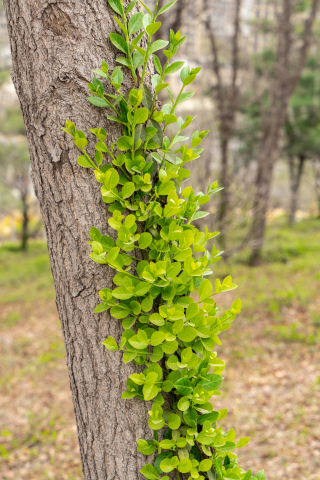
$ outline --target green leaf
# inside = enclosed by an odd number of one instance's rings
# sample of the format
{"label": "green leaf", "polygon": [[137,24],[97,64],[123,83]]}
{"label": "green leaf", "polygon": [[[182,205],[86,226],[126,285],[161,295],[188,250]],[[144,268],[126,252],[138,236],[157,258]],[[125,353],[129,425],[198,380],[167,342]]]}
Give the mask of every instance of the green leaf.
{"label": "green leaf", "polygon": [[142,101],[143,106],[150,110],[152,105],[152,95],[150,90],[144,83],[141,88],[143,92],[143,96]]}
{"label": "green leaf", "polygon": [[185,411],[189,408],[190,404],[190,400],[186,397],[184,395],[179,401],[177,406],[180,411]]}
{"label": "green leaf", "polygon": [[175,185],[173,181],[168,181],[170,182],[162,183],[160,186],[158,190],[158,194],[161,195],[169,195],[170,192],[175,189]]}
{"label": "green leaf", "polygon": [[132,11],[138,0],[135,0],[131,1],[126,9],[126,16]]}
{"label": "green leaf", "polygon": [[184,326],[182,331],[177,335],[180,340],[184,342],[191,342],[196,338],[197,334],[197,332],[194,327],[188,326]]}
{"label": "green leaf", "polygon": [[182,458],[184,459],[180,460],[178,467],[179,472],[184,473],[186,473],[190,471],[192,467],[192,465],[191,461],[187,458]]}
{"label": "green leaf", "polygon": [[110,33],[109,36],[112,43],[116,48],[124,53],[128,54],[128,49],[127,44],[124,38],[119,34],[115,33]]}
{"label": "green leaf", "polygon": [[153,305],[153,299],[149,293],[148,297],[144,298],[144,299],[141,304],[141,307],[144,312],[148,312],[152,309]]}
{"label": "green leaf", "polygon": [[213,289],[211,282],[209,280],[205,280],[201,282],[199,289],[199,299],[202,300],[203,300],[211,296]]}
{"label": "green leaf", "polygon": [[111,307],[103,303],[102,303],[98,305],[97,306],[94,310],[93,312],[96,313],[100,313],[109,309]]}
{"label": "green leaf", "polygon": [[133,292],[135,296],[142,296],[146,294],[150,290],[151,286],[152,285],[146,282],[139,282],[135,288]]}
{"label": "green leaf", "polygon": [[128,316],[129,315],[131,310],[125,307],[120,305],[115,305],[117,306],[112,307],[110,311],[111,316],[117,319],[122,319]]}
{"label": "green leaf", "polygon": [[150,54],[151,54],[167,46],[169,42],[167,41],[161,40],[157,40],[151,44],[150,50]]}
{"label": "green leaf", "polygon": [[158,16],[164,13],[174,5],[177,1],[178,0],[174,0],[170,2],[165,5],[157,12],[157,16]]}
{"label": "green leaf", "polygon": [[86,157],[86,156],[83,155],[78,157],[78,164],[83,167],[86,168],[94,168],[93,162]]}
{"label": "green leaf", "polygon": [[214,411],[206,414],[200,415],[199,414],[197,422],[199,425],[203,425],[205,421],[211,421],[209,422],[214,423],[218,420],[219,416],[219,412]]}
{"label": "green leaf", "polygon": [[129,149],[133,148],[133,141],[132,137],[126,136],[122,136],[124,137],[120,137],[117,141],[117,146],[119,150],[124,151],[131,150]]}
{"label": "green leaf", "polygon": [[237,442],[236,447],[237,448],[241,448],[245,446],[249,443],[250,439],[250,437],[243,437]]}
{"label": "green leaf", "polygon": [[169,126],[167,125],[175,123],[177,122],[177,117],[175,115],[171,114],[168,114],[164,115],[165,126]]}
{"label": "green leaf", "polygon": [[139,246],[141,249],[145,249],[151,244],[152,240],[152,236],[150,233],[146,232],[145,232],[141,234],[139,240],[138,239]]}
{"label": "green leaf", "polygon": [[150,38],[161,26],[161,22],[150,23],[146,28],[146,31]]}
{"label": "green leaf", "polygon": [[140,471],[148,480],[155,480],[159,479],[159,476],[157,470],[150,464],[148,464],[144,466]]}
{"label": "green leaf", "polygon": [[233,442],[228,441],[222,446],[215,446],[216,450],[222,453],[227,453],[231,452],[236,448],[236,444]]}
{"label": "green leaf", "polygon": [[117,14],[122,15],[123,9],[121,4],[119,0],[108,0],[109,2],[110,7],[114,10]]}
{"label": "green leaf", "polygon": [[158,388],[154,385],[144,385],[143,390],[144,400],[147,401],[152,400],[158,393]]}
{"label": "green leaf", "polygon": [[132,196],[135,190],[135,186],[133,182],[128,182],[122,187],[121,191],[121,195],[123,199],[124,199],[128,198]]}
{"label": "green leaf", "polygon": [[265,472],[264,470],[260,470],[259,472],[255,474],[255,478],[258,480],[265,480]]}
{"label": "green leaf", "polygon": [[137,109],[135,113],[135,123],[137,124],[141,124],[146,122],[148,118],[149,114],[148,109],[143,107],[138,109]]}
{"label": "green leaf", "polygon": [[133,55],[133,66],[134,70],[135,70],[141,66],[142,66],[144,62],[144,58],[142,54],[140,52],[136,51],[135,51]]}
{"label": "green leaf", "polygon": [[92,104],[99,107],[107,107],[111,104],[104,99],[99,97],[88,97],[87,100]]}
{"label": "green leaf", "polygon": [[161,76],[162,72],[162,67],[160,62],[157,56],[155,55],[153,55],[153,60],[155,68],[159,75],[160,74]]}
{"label": "green leaf", "polygon": [[118,346],[114,338],[110,336],[107,339],[102,342],[102,343],[107,349],[111,351],[115,351],[119,350]]}
{"label": "green leaf", "polygon": [[104,183],[107,189],[108,188],[110,190],[114,188],[118,185],[119,181],[119,175],[117,171],[115,169],[111,168],[106,172],[105,177]]}
{"label": "green leaf", "polygon": [[177,102],[177,104],[183,103],[184,102],[192,98],[193,97],[195,92],[193,91],[189,91],[191,92],[183,92],[180,96]]}
{"label": "green leaf", "polygon": [[205,460],[202,460],[198,468],[199,468],[199,472],[200,471],[206,472],[210,470],[212,466],[212,461],[208,459],[203,459]]}
{"label": "green leaf", "polygon": [[222,376],[215,374],[207,374],[205,378],[201,379],[198,383],[199,384],[203,386],[203,387],[206,391],[210,391],[217,390],[220,386],[224,378]]}
{"label": "green leaf", "polygon": [[182,377],[184,378],[180,378],[176,383],[175,381],[174,386],[179,393],[184,396],[191,394],[193,391],[193,386],[189,379]]}
{"label": "green leaf", "polygon": [[180,417],[176,414],[170,414],[167,421],[169,428],[172,428],[170,429],[175,430],[179,428],[181,423]]}
{"label": "green leaf", "polygon": [[178,61],[173,63],[167,67],[164,74],[165,76],[176,72],[180,70],[184,64],[186,62],[182,61]]}
{"label": "green leaf", "polygon": [[151,341],[150,342],[152,346],[156,346],[162,344],[166,337],[165,333],[158,331],[159,332],[155,332],[151,337]]}
{"label": "green leaf", "polygon": [[251,470],[249,470],[245,475],[242,480],[250,480],[252,476],[251,474]]}
{"label": "green leaf", "polygon": [[143,20],[144,14],[141,12],[137,12],[139,13],[134,13],[131,17],[128,24],[129,35],[132,35],[137,32],[141,29],[143,28]]}

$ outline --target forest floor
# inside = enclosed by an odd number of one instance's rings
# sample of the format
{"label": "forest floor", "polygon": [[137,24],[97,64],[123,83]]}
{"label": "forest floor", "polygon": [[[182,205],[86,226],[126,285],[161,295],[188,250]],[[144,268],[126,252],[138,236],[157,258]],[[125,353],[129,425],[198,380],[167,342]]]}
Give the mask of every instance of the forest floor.
{"label": "forest floor", "polygon": [[[229,331],[220,336],[224,344],[217,349],[220,358],[226,360],[225,380],[221,389],[222,395],[213,399],[216,408],[228,407],[228,414],[223,424],[226,429],[234,427],[238,435],[251,436],[251,444],[239,451],[240,463],[254,472],[264,468],[267,480],[320,480],[320,229],[317,220],[305,220],[292,229],[277,228],[265,250],[265,263],[258,268],[251,269],[243,263],[244,257],[239,257],[236,264],[217,264],[215,274],[221,278],[231,273],[239,288],[218,298],[220,305],[227,306],[238,297],[242,299],[243,311]],[[0,246],[0,478],[26,480],[81,480],[82,476],[73,410],[65,360],[64,346],[54,300],[53,285],[46,246],[40,243],[33,243],[26,254],[18,251],[12,246]]]}

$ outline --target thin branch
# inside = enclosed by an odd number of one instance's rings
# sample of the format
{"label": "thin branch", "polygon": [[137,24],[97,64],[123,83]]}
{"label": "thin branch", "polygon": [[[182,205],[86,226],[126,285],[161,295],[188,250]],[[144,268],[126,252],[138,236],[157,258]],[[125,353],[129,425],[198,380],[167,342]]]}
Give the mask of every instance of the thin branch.
{"label": "thin branch", "polygon": [[240,25],[240,18],[241,4],[241,0],[236,0],[235,16],[234,25],[234,32],[232,42],[232,84],[231,97],[233,98],[236,93],[236,84],[239,67],[239,47]]}

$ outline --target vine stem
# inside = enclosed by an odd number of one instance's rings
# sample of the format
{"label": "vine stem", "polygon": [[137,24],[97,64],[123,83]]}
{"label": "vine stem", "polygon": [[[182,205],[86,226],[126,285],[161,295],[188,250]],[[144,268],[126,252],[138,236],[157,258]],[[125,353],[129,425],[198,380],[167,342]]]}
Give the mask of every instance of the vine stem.
{"label": "vine stem", "polygon": [[180,480],[180,473],[177,469],[177,480]]}

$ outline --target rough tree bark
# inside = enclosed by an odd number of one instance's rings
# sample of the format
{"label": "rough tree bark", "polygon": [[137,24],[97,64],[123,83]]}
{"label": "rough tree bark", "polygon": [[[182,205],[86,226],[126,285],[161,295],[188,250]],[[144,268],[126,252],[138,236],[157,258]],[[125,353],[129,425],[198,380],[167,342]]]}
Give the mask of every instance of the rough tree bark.
{"label": "rough tree bark", "polygon": [[260,263],[266,224],[266,215],[268,207],[274,164],[277,157],[279,141],[282,132],[286,117],[289,100],[299,80],[307,58],[312,36],[312,28],[317,12],[319,0],[312,0],[310,13],[305,23],[305,27],[302,36],[302,40],[296,64],[292,61],[292,55],[294,48],[292,15],[294,7],[294,0],[282,0],[282,11],[278,23],[276,60],[274,81],[270,91],[270,107],[264,112],[262,136],[258,156],[258,168],[256,184],[256,191],[253,208],[253,219],[248,238],[253,246],[249,263],[253,266]]}
{"label": "rough tree bark", "polygon": [[[103,126],[108,132],[108,142],[116,141],[121,132],[119,125],[106,120],[107,112],[91,105],[85,100],[88,95],[86,83],[92,80],[92,69],[100,67],[102,58],[106,60],[112,70],[116,65],[116,52],[109,41],[108,32],[119,30],[106,0],[4,0],[13,60],[12,78],[21,104],[31,156],[33,185],[39,201],[46,232],[49,252],[56,293],[56,301],[62,326],[84,476],[85,480],[136,480],[142,478],[139,472],[146,459],[137,452],[136,438],[150,438],[147,412],[150,405],[134,400],[120,401],[120,396],[126,388],[126,378],[138,368],[133,364],[124,364],[120,352],[108,352],[101,343],[109,334],[119,340],[122,328],[120,322],[112,319],[108,313],[96,314],[91,313],[99,300],[98,291],[104,287],[112,287],[113,271],[107,266],[98,266],[87,257],[91,248],[87,245],[90,227],[94,225],[105,234],[109,234],[107,220],[109,214],[101,198],[99,186],[92,171],[81,168],[76,162],[80,152],[73,146],[72,139],[61,130],[66,119],[74,121],[78,129],[88,132],[89,128]],[[125,78],[124,90],[131,87],[128,74]]]}
{"label": "rough tree bark", "polygon": [[290,204],[289,225],[292,226],[296,223],[296,213],[298,202],[298,197],[300,184],[304,166],[305,160],[305,156],[301,154],[298,158],[296,163],[294,158],[291,154],[288,158],[289,169],[290,181],[290,191],[291,193]]}

